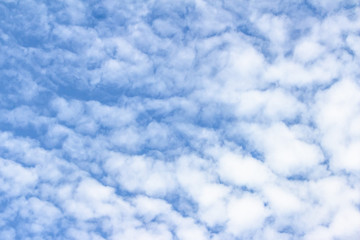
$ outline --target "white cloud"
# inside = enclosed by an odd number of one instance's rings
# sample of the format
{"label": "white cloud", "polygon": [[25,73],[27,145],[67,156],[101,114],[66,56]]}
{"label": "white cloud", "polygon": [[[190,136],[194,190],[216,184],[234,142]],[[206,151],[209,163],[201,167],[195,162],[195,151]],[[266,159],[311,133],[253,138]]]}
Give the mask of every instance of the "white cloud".
{"label": "white cloud", "polygon": [[219,160],[219,165],[218,169],[220,177],[226,181],[230,182],[236,186],[246,186],[252,188],[262,188],[263,184],[265,184],[272,181],[274,177],[271,171],[258,160],[254,159],[250,157],[246,157],[234,155],[229,155],[222,156]]}
{"label": "white cloud", "polygon": [[139,156],[125,156],[118,154],[112,154],[106,161],[104,167],[105,171],[109,173],[113,182],[120,184],[124,188],[130,191],[140,191],[150,195],[163,195],[172,190],[175,186],[175,179],[174,181],[172,166],[168,164],[158,161],[153,161],[152,159]]}
{"label": "white cloud", "polygon": [[61,213],[59,209],[58,209],[52,204],[48,202],[43,201],[37,198],[31,198],[27,200],[20,203],[25,205],[19,206],[20,208],[19,215],[23,218],[27,219],[31,219],[30,225],[28,226],[31,232],[37,233],[38,232],[42,232],[51,231],[51,228],[54,228],[54,224],[56,224],[56,221],[61,217]]}
{"label": "white cloud", "polygon": [[278,89],[270,90],[263,91],[253,90],[244,92],[239,96],[240,100],[236,110],[239,117],[242,118],[253,119],[253,118],[257,119],[261,121],[266,121],[291,120],[295,118],[301,114],[304,110],[304,105],[293,96],[286,92],[282,90]]}
{"label": "white cloud", "polygon": [[289,191],[279,186],[269,185],[264,187],[264,193],[267,198],[269,201],[269,205],[273,212],[281,216],[288,216],[294,214],[299,213],[304,210],[304,205],[300,199]]}
{"label": "white cloud", "polygon": [[240,236],[247,233],[249,231],[256,231],[261,225],[262,227],[263,222],[268,215],[268,211],[265,207],[263,201],[254,196],[246,195],[240,198],[232,198],[229,203],[227,210],[227,213],[229,220],[227,224],[227,230],[231,233],[236,236]]}
{"label": "white cloud", "polygon": [[191,240],[197,240],[197,239],[201,240],[205,240],[209,238],[207,233],[204,227],[201,227],[196,224],[195,224],[193,220],[188,218],[184,218],[186,219],[182,219],[177,223],[178,227],[176,230],[176,234],[180,240],[186,240],[188,239]]}
{"label": "white cloud", "polygon": [[6,195],[13,197],[14,196],[18,196],[26,193],[27,192],[31,192],[32,188],[34,188],[37,182],[38,176],[33,168],[28,168],[24,167],[17,163],[13,161],[4,159],[0,159],[0,170],[1,176],[0,180],[1,182],[0,186],[1,192],[6,193]]}
{"label": "white cloud", "polygon": [[72,124],[76,123],[76,122],[82,115],[84,111],[83,107],[80,101],[78,101],[74,100],[69,102],[62,98],[58,98],[53,100],[51,104],[53,108],[57,111],[57,116],[59,120],[66,121]]}
{"label": "white cloud", "polygon": [[338,7],[342,5],[347,5],[345,4],[351,5],[356,4],[356,1],[351,0],[349,1],[340,0],[330,1],[331,2],[324,0],[311,0],[310,3],[317,7],[318,7],[331,12],[335,10],[337,10]]}
{"label": "white cloud", "polygon": [[336,239],[336,237],[343,237],[351,239],[355,239],[360,236],[360,231],[358,227],[360,223],[360,215],[357,209],[353,207],[349,207],[349,208],[342,209],[338,212],[330,226],[331,231]]}
{"label": "white cloud", "polygon": [[251,19],[255,24],[260,31],[270,40],[271,45],[271,51],[277,53],[283,54],[284,50],[286,51],[288,47],[286,46],[289,39],[289,27],[290,23],[289,19],[285,16],[276,16],[272,14],[267,14],[259,13],[252,16],[251,15]]}
{"label": "white cloud", "polygon": [[358,105],[360,101],[359,94],[360,90],[358,85],[354,82],[350,80],[345,79],[336,83],[329,89],[318,94],[317,99],[315,118],[319,127],[322,131],[322,144],[328,151],[331,157],[330,166],[335,170],[345,169],[349,171],[359,170],[360,166],[360,163],[357,159],[360,133],[356,124],[355,123],[360,117],[360,113],[358,109]]}
{"label": "white cloud", "polygon": [[243,127],[248,129],[246,130],[250,135],[252,140],[257,148],[264,152],[265,164],[272,170],[281,175],[288,176],[302,174],[311,171],[311,168],[322,162],[324,158],[320,148],[316,145],[299,140],[292,131],[284,124],[277,123],[270,126],[262,127],[251,125]]}
{"label": "white cloud", "polygon": [[118,107],[116,106],[110,106],[101,104],[98,102],[94,101],[90,101],[86,103],[88,108],[89,114],[91,119],[93,119],[97,121],[102,125],[106,127],[110,127],[115,128],[128,124],[134,121],[136,116],[136,113],[131,109]]}
{"label": "white cloud", "polygon": [[61,4],[48,1],[42,5],[29,0],[17,3],[9,1],[0,2],[0,129],[0,236],[5,239],[137,239],[231,240],[236,239],[358,239],[360,192],[359,186],[360,112],[360,91],[358,75],[360,15],[359,4],[354,1],[230,1],[185,0],[181,1],[91,1],[66,0]]}
{"label": "white cloud", "polygon": [[1,236],[5,239],[3,240],[9,240],[14,239],[16,234],[15,235],[15,230],[12,228],[7,228],[9,229],[5,229],[0,232]]}
{"label": "white cloud", "polygon": [[295,59],[305,63],[308,62],[313,61],[317,59],[325,52],[325,48],[320,44],[314,41],[311,41],[311,39],[307,39],[300,42],[300,43],[295,46],[294,53],[294,57]]}
{"label": "white cloud", "polygon": [[[224,59],[225,65],[218,77],[220,82],[221,86],[224,86],[223,92],[221,92],[220,99],[227,101],[232,99],[230,94],[238,95],[238,91],[246,89],[251,89],[258,85],[261,85],[262,81],[260,77],[263,72],[258,70],[265,67],[265,61],[263,55],[257,51],[254,47],[240,39],[235,36],[230,36],[227,37],[235,37],[235,39],[231,41],[233,46],[226,49],[225,55]],[[219,89],[216,89],[218,92],[214,95],[218,94]]]}

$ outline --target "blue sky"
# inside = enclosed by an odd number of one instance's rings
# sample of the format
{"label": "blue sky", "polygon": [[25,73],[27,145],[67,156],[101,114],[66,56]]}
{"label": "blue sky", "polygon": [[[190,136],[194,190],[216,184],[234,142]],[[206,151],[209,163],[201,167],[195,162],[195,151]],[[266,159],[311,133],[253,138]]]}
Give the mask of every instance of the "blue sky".
{"label": "blue sky", "polygon": [[1,0],[0,5],[0,239],[5,240],[15,239],[134,240],[235,240],[239,239],[278,240],[304,239],[309,240],[360,239],[360,79],[360,5],[356,0],[224,1],[190,0],[168,1],[67,0],[63,1]]}

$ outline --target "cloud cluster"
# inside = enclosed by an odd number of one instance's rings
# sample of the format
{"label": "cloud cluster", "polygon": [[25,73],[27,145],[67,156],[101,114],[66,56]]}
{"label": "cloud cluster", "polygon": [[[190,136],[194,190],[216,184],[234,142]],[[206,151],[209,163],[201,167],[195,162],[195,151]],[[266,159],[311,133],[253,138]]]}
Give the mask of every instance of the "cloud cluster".
{"label": "cloud cluster", "polygon": [[0,239],[77,239],[81,240],[122,239],[197,240],[274,239],[285,240],[295,239],[318,240],[343,239],[360,239],[360,86],[359,75],[360,5],[355,1],[327,1],[319,0],[297,1],[209,1],[205,0],[157,1],[74,0],[58,1],[26,0],[5,0],[0,5]]}

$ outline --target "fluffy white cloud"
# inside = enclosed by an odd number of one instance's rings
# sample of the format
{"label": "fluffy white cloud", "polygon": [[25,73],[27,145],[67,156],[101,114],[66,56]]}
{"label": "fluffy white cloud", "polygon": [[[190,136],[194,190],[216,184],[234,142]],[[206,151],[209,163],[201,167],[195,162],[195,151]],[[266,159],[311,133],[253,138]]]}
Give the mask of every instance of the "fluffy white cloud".
{"label": "fluffy white cloud", "polygon": [[254,196],[249,195],[249,196],[246,195],[239,198],[231,198],[227,209],[227,213],[229,220],[227,224],[227,231],[236,236],[244,236],[247,232],[251,231],[255,231],[262,226],[263,222],[268,215],[268,209],[266,209],[262,200]]}
{"label": "fluffy white cloud", "polygon": [[28,168],[24,167],[17,163],[11,160],[1,159],[0,164],[1,179],[0,177],[1,185],[0,191],[11,197],[22,195],[32,191],[36,184],[38,176],[33,168]]}
{"label": "fluffy white cloud", "polygon": [[297,138],[293,131],[284,124],[282,123],[277,123],[269,126],[247,125],[243,126],[245,132],[249,134],[256,147],[264,152],[265,164],[271,169],[277,173],[284,176],[301,175],[311,172],[311,168],[323,161],[324,157],[320,149],[317,145],[303,141]]}
{"label": "fluffy white cloud", "polygon": [[0,167],[0,235],[2,239],[126,239],[192,240],[275,239],[345,239],[354,240],[360,238],[360,189],[358,185],[360,165],[360,120],[359,53],[360,9],[357,1],[224,1],[187,0],[177,1],[88,1],[68,0],[63,2],[13,1],[0,2]]}
{"label": "fluffy white cloud", "polygon": [[316,113],[315,118],[319,127],[322,131],[322,144],[329,154],[331,158],[330,165],[334,170],[339,170],[343,169],[349,171],[358,171],[360,167],[360,162],[357,157],[359,152],[360,130],[357,123],[360,118],[360,113],[359,109],[360,97],[359,98],[360,88],[354,81],[347,79],[343,79],[335,84],[330,88],[318,94],[317,97]]}
{"label": "fluffy white cloud", "polygon": [[258,160],[254,159],[250,157],[246,157],[234,155],[225,155],[219,159],[219,165],[218,169],[220,177],[224,180],[229,182],[237,186],[241,186],[253,188],[262,188],[264,184],[265,184],[274,180],[274,175],[263,163]]}
{"label": "fluffy white cloud", "polygon": [[113,184],[120,184],[124,188],[130,191],[140,191],[150,195],[163,195],[170,191],[174,188],[176,183],[173,174],[173,166],[170,165],[163,162],[157,161],[141,156],[125,156],[118,154],[111,154],[109,158],[105,161],[104,170],[112,177],[108,180]]}

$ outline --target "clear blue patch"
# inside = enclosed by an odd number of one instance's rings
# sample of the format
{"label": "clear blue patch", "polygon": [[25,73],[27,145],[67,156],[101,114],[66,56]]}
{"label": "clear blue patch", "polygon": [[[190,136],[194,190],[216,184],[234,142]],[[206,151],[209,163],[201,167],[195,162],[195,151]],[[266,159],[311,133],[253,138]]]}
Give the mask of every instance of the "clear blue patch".
{"label": "clear blue patch", "polygon": [[286,226],[279,230],[279,233],[286,233],[291,235],[295,235],[296,232],[295,231],[291,225],[287,226]]}
{"label": "clear blue patch", "polygon": [[192,200],[190,198],[186,193],[182,192],[178,191],[180,192],[169,194],[164,198],[168,203],[172,205],[173,209],[178,212],[183,216],[186,217],[190,217],[194,215],[198,210],[198,207],[196,203]]}
{"label": "clear blue patch", "polygon": [[293,175],[288,177],[287,176],[287,180],[292,181],[307,181],[309,180],[306,175]]}
{"label": "clear blue patch", "polygon": [[93,8],[91,12],[92,12],[92,16],[98,20],[101,20],[106,19],[107,15],[107,9],[102,6],[97,6]]}

